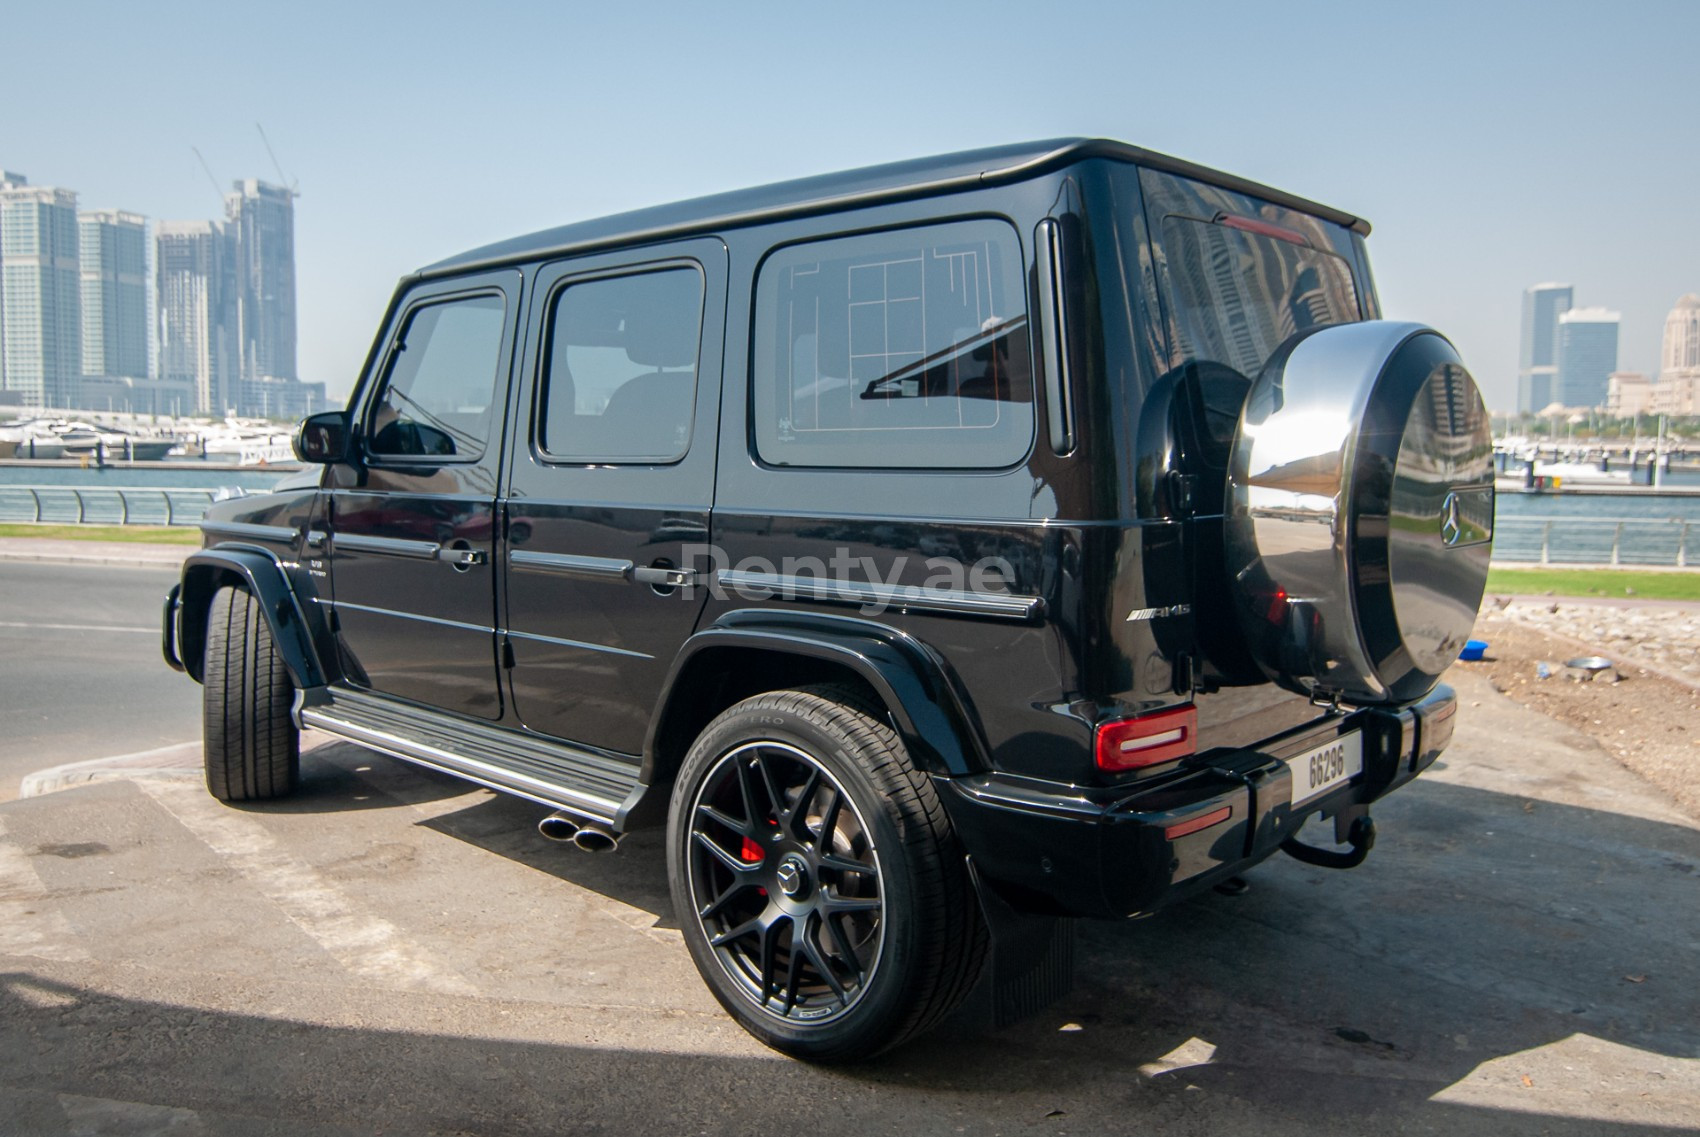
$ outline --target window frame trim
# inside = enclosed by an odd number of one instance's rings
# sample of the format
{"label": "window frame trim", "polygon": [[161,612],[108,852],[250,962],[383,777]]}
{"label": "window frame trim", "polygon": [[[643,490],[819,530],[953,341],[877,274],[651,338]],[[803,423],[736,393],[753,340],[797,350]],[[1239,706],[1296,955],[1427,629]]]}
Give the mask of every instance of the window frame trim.
{"label": "window frame trim", "polygon": [[[749,313],[750,329],[746,376],[746,443],[749,460],[765,471],[791,471],[807,473],[853,472],[859,474],[879,474],[980,476],[1002,474],[1025,467],[1040,444],[1040,380],[1043,361],[1037,353],[1037,320],[1027,278],[1030,265],[1020,225],[1011,216],[991,210],[945,216],[928,216],[893,224],[873,224],[850,230],[808,234],[769,246],[762,253],[751,271]],[[757,434],[757,402],[756,373],[761,347],[757,335],[761,313],[761,283],[773,257],[792,249],[869,236],[893,234],[977,222],[992,222],[1008,228],[1016,251],[1016,295],[1020,297],[1028,339],[1031,396],[1027,403],[1031,413],[1030,435],[1024,450],[1008,463],[963,465],[822,464],[776,463],[763,456]]]}
{"label": "window frame trim", "polygon": [[501,299],[503,324],[493,368],[491,400],[487,410],[490,423],[496,426],[496,441],[498,452],[502,446],[500,426],[505,413],[498,414],[498,404],[505,406],[507,390],[512,375],[504,382],[503,371],[512,364],[507,360],[512,351],[503,352],[514,334],[515,300],[502,288],[492,283],[457,292],[424,293],[400,308],[390,336],[374,372],[376,380],[364,401],[357,434],[360,454],[367,465],[380,468],[418,468],[422,466],[478,465],[491,453],[491,431],[487,429],[480,452],[475,456],[406,454],[376,451],[370,447],[372,418],[382,404],[389,388],[398,356],[397,343],[403,343],[414,316],[423,308],[491,296]]}
{"label": "window frame trim", "polygon": [[[680,254],[655,260],[613,265],[562,276],[551,282],[539,308],[540,325],[529,412],[530,421],[525,444],[534,460],[547,467],[566,468],[620,467],[629,468],[665,468],[679,465],[687,459],[697,441],[696,420],[702,389],[702,360],[711,282],[708,270],[695,256]],[[670,459],[622,457],[568,457],[546,450],[544,440],[555,339],[555,307],[568,289],[581,284],[683,269],[694,269],[699,281],[697,348],[692,373],[692,399],[686,422],[691,426],[682,451]]]}

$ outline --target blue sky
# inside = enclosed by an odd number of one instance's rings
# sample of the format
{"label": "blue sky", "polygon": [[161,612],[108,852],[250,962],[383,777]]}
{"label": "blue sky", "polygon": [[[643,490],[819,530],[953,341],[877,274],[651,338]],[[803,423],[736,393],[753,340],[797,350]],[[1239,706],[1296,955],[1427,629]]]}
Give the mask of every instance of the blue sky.
{"label": "blue sky", "polygon": [[79,191],[83,206],[127,208],[160,220],[218,216],[221,206],[190,148],[198,145],[219,179],[277,178],[253,124],[263,122],[287,174],[296,181],[301,377],[348,390],[396,279],[411,269],[467,247],[576,219],[783,178],[991,144],[1064,135],[1104,135],[1185,157],[1331,203],[1372,220],[1371,254],[1387,314],[1431,323],[1454,338],[1496,409],[1512,405],[1521,289],[1546,279],[1572,282],[1578,303],[1622,310],[1621,367],[1654,371],[1665,312],[1683,292],[1700,291],[1700,127],[1695,121],[1700,2],[1244,3],[809,4],[335,3],[12,4],[5,17],[6,67],[0,73],[0,167]]}

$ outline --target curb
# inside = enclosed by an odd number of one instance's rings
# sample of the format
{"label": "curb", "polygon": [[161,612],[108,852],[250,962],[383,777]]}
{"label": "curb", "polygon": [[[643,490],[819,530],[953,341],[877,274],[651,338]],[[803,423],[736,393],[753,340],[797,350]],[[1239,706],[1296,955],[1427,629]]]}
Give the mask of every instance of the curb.
{"label": "curb", "polygon": [[188,742],[127,754],[66,764],[35,771],[23,777],[16,797],[21,800],[101,781],[139,779],[192,780],[202,777],[202,743]]}

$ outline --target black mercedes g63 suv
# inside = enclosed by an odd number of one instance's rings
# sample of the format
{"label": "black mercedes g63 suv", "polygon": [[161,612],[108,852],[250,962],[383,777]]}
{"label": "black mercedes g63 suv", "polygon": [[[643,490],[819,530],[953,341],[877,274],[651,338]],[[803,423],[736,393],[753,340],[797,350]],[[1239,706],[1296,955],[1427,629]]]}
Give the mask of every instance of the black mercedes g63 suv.
{"label": "black mercedes g63 suv", "polygon": [[[1430,765],[1451,736],[1455,697],[1437,681],[1466,640],[1485,584],[1493,513],[1489,423],[1477,388],[1448,341],[1428,327],[1382,320],[1357,217],[1116,141],[1066,140],[965,153],[758,188],[566,226],[451,257],[402,280],[346,410],[310,416],[295,445],[316,476],[270,494],[217,503],[165,609],[165,656],[204,685],[207,786],[225,801],[278,797],[296,786],[299,729],[309,727],[542,804],[544,833],[603,848],[633,827],[665,824],[671,889],[693,961],[727,1011],[770,1046],[819,1061],[863,1057],[929,1028],[978,988],[1002,1018],[1043,997],[1067,971],[1069,916],[1132,917],[1228,879],[1281,849],[1321,864],[1356,865],[1374,842],[1368,806]],[[1332,849],[1297,839],[1311,818],[1332,821]]]}

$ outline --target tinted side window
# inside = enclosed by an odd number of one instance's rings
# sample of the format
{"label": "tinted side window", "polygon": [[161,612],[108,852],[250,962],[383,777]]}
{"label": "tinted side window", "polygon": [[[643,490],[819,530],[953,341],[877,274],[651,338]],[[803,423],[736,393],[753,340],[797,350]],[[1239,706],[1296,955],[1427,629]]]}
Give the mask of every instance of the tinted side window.
{"label": "tinted side window", "polygon": [[987,219],[787,246],[766,259],[758,279],[753,384],[756,446],[760,457],[770,464],[837,467],[999,467],[1017,462],[1028,452],[1034,432],[1031,365],[1019,242],[1011,227]]}
{"label": "tinted side window", "polygon": [[549,318],[549,340],[538,443],[546,456],[568,461],[671,462],[688,451],[695,401],[704,289],[702,274],[695,268],[676,268],[572,283],[555,295]]}
{"label": "tinted side window", "polygon": [[504,325],[504,299],[498,295],[482,295],[422,305],[411,312],[393,350],[383,393],[371,410],[367,424],[367,450],[374,455],[451,457],[476,460],[485,450],[498,377],[502,374],[500,355]]}

